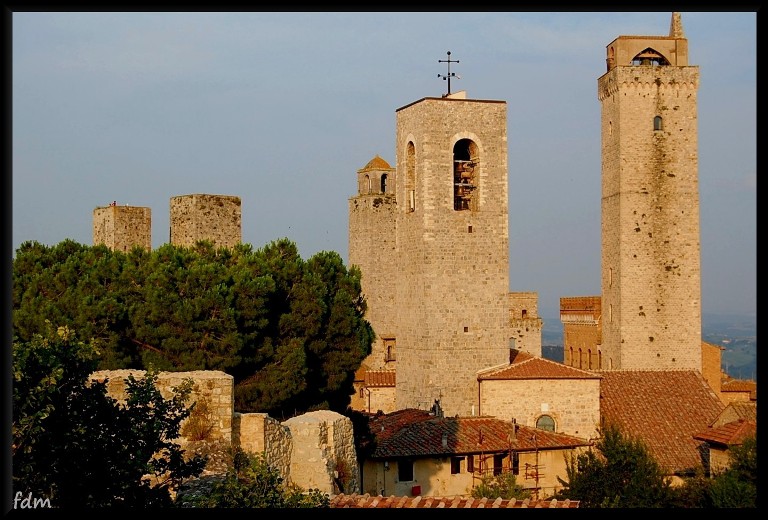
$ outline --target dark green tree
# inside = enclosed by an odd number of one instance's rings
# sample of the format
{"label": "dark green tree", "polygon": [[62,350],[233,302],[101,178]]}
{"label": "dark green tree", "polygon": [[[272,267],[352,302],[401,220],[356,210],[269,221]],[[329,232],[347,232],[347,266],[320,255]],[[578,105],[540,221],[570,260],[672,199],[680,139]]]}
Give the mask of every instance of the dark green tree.
{"label": "dark green tree", "polygon": [[582,507],[603,508],[647,508],[670,507],[673,499],[671,486],[660,467],[641,440],[626,437],[616,425],[607,425],[603,430],[593,449],[571,457],[566,460],[567,481],[558,478],[563,487],[556,498],[579,500]]}
{"label": "dark green tree", "polygon": [[13,266],[13,331],[20,341],[30,341],[33,335],[43,333],[45,318],[78,331],[79,337],[97,342],[100,350],[98,369],[136,368],[175,371],[200,370],[223,370],[235,378],[235,407],[242,412],[265,412],[279,419],[322,407],[343,412],[349,403],[355,371],[370,351],[374,335],[370,325],[364,318],[365,302],[361,292],[360,273],[356,268],[347,269],[337,253],[323,251],[305,262],[299,255],[296,245],[287,239],[279,239],[256,251],[245,243],[232,248],[216,248],[209,242],[200,242],[191,248],[167,244],[151,252],[138,247],[126,253],[114,252],[103,246],[87,247],[68,240],[50,248],[30,241],[18,249]]}
{"label": "dark green tree", "polygon": [[714,476],[712,483],[707,492],[713,506],[719,508],[757,508],[757,444],[755,436],[750,436],[744,440],[742,444],[729,448],[729,457],[730,463],[727,469]]}
{"label": "dark green tree", "polygon": [[90,376],[97,364],[98,353],[94,344],[79,341],[67,327],[49,328],[48,335],[35,335],[30,342],[13,341],[13,383],[12,462],[14,491],[50,499],[52,507],[160,507],[172,504],[171,493],[183,479],[200,475],[207,460],[196,456],[185,459],[183,450],[173,440],[177,438],[181,421],[190,414],[185,404],[191,389],[191,382],[175,390],[172,399],[164,400],[156,386],[156,374],[149,372],[141,379],[128,381],[126,403],[120,404],[107,395],[106,382],[91,381]]}

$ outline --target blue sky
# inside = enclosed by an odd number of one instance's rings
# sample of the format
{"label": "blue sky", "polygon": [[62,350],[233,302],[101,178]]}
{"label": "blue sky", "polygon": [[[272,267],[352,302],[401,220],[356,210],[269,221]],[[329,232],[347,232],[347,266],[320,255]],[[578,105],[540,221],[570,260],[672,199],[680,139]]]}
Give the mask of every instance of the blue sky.
{"label": "blue sky", "polygon": [[[259,247],[284,236],[294,241],[305,259],[322,250],[333,250],[348,259],[348,199],[356,193],[356,172],[377,154],[395,165],[395,111],[415,100],[444,95],[447,51],[460,62],[450,68],[462,78],[452,80],[451,91],[466,90],[469,98],[507,101],[509,153],[510,291],[538,291],[540,316],[558,320],[559,297],[600,295],[600,111],[596,81],[605,71],[605,47],[618,35],[667,35],[672,12],[462,12],[458,13],[196,12],[14,12],[12,44],[12,248],[30,239],[52,246],[67,238],[91,245],[93,208],[112,203],[151,207],[153,248],[169,241],[169,201],[172,196],[199,193],[241,196],[243,241]],[[689,45],[689,64],[700,66],[699,109],[699,173],[701,236],[702,306],[704,313],[756,314],[756,12],[682,12],[682,22]]]}

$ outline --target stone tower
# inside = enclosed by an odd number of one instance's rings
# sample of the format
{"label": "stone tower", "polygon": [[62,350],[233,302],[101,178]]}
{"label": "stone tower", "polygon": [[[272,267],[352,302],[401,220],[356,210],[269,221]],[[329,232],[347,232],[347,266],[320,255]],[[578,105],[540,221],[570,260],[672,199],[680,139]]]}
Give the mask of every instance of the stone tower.
{"label": "stone tower", "polygon": [[396,314],[394,285],[398,274],[395,240],[396,212],[395,185],[395,170],[383,159],[377,155],[363,168],[357,171],[358,194],[349,199],[349,264],[358,266],[361,270],[362,291],[367,301],[366,319],[370,322],[376,334],[371,353],[364,363],[366,370],[394,369],[396,358]]}
{"label": "stone tower", "polygon": [[242,238],[241,221],[241,198],[234,196],[202,194],[193,194],[171,197],[170,202],[170,244],[188,247],[194,246],[196,242],[203,240],[209,240],[217,247],[223,247],[232,248],[236,245],[241,243]]}
{"label": "stone tower", "polygon": [[135,245],[151,251],[151,209],[147,207],[125,206],[119,206],[114,202],[106,207],[98,207],[93,210],[93,245],[103,244],[114,251],[129,252]]}
{"label": "stone tower", "polygon": [[427,408],[438,398],[446,415],[471,415],[477,399],[477,370],[509,362],[509,343],[511,332],[509,309],[508,192],[506,102],[467,99],[464,91],[439,98],[427,97],[396,110],[397,204],[396,242],[398,275],[395,280],[395,306],[398,317],[396,408]]}
{"label": "stone tower", "polygon": [[602,194],[601,202],[602,236],[601,280],[602,303],[602,364],[604,369],[636,369],[651,370],[690,369],[701,370],[701,321],[700,250],[697,133],[697,92],[699,77],[698,67],[688,65],[688,48],[679,13],[673,13],[669,36],[620,36],[607,46],[607,71],[598,81],[598,96],[601,106]]}

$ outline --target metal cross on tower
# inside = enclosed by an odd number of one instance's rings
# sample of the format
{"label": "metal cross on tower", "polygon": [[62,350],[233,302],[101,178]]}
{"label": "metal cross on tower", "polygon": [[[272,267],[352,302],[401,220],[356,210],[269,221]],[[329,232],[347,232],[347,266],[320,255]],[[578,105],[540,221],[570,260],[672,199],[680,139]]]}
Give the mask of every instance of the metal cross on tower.
{"label": "metal cross on tower", "polygon": [[447,95],[451,95],[451,86],[450,82],[452,77],[459,79],[461,79],[460,76],[450,72],[450,63],[459,63],[459,60],[450,60],[451,52],[447,50],[448,60],[438,60],[439,64],[443,62],[447,63],[448,71],[447,75],[438,74],[438,78],[442,78],[443,80],[447,80],[448,84]]}

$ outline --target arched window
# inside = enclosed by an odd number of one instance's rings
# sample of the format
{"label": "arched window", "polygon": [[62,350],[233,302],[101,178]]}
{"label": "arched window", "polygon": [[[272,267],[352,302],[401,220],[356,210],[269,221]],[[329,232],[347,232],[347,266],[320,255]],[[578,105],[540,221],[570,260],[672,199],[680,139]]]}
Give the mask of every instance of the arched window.
{"label": "arched window", "polygon": [[465,210],[477,210],[477,203],[478,197],[477,192],[479,179],[478,162],[478,146],[472,141],[468,139],[462,139],[457,141],[453,148],[453,162],[454,210],[460,211]]}
{"label": "arched window", "polygon": [[545,430],[555,432],[555,421],[551,416],[547,415],[542,415],[537,419],[536,424],[537,428]]}
{"label": "arched window", "polygon": [[590,369],[594,368],[592,366],[592,354],[591,349],[589,349],[587,350],[588,362],[588,368]]}
{"label": "arched window", "polygon": [[365,175],[364,180],[366,193],[370,194],[372,190],[371,184],[371,180],[369,176],[367,175]]}
{"label": "arched window", "polygon": [[663,124],[662,117],[660,116],[655,116],[653,122],[653,127],[654,131],[659,131],[663,130]]}
{"label": "arched window", "polygon": [[582,368],[582,350],[580,347],[578,350],[578,368]]}
{"label": "arched window", "polygon": [[382,174],[381,179],[381,183],[380,187],[381,189],[381,193],[386,193],[387,191],[387,174]]}
{"label": "arched window", "polygon": [[415,210],[416,166],[415,168],[415,147],[413,142],[408,142],[406,149],[406,182],[405,182],[407,202],[407,212],[414,212]]}

